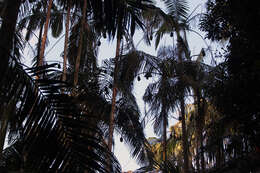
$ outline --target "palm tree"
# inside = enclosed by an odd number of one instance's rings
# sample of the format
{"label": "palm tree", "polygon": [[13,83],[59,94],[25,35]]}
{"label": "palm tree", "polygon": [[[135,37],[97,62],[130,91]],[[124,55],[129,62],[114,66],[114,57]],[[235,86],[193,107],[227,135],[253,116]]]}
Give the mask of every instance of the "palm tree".
{"label": "palm tree", "polygon": [[[127,54],[122,56],[119,62],[119,75],[118,86],[122,86],[119,88],[128,88],[125,86],[131,86],[131,82],[138,76],[137,80],[140,80],[138,73],[141,69],[142,73],[145,73],[145,77],[149,78],[153,74],[158,75],[160,79],[156,82],[149,85],[144,96],[145,101],[147,101],[151,106],[150,113],[156,117],[155,126],[157,132],[163,133],[163,143],[166,147],[166,130],[168,113],[170,110],[173,111],[177,104],[180,96],[177,94],[180,88],[180,83],[178,78],[180,73],[179,70],[179,63],[173,58],[176,58],[176,54],[172,54],[172,50],[171,48],[166,51],[162,48],[157,58],[134,49],[129,51]],[[166,161],[166,149],[164,149],[164,158]]]}
{"label": "palm tree", "polygon": [[[30,68],[25,71],[17,61],[13,59],[7,71],[5,72],[6,76],[1,75],[3,82],[1,86],[1,91],[8,86],[9,89],[6,93],[7,102],[1,95],[2,105],[9,105],[5,115],[8,113],[16,118],[21,118],[20,120],[23,125],[21,131],[19,147],[14,149],[19,156],[21,162],[24,166],[20,165],[18,167],[29,171],[32,170],[40,172],[51,172],[55,171],[62,172],[81,172],[85,171],[92,172],[96,171],[103,172],[111,172],[106,169],[108,164],[107,159],[109,159],[109,164],[112,168],[113,172],[121,172],[119,164],[107,149],[107,147],[100,142],[102,138],[102,134],[99,127],[91,120],[97,118],[81,109],[77,104],[73,104],[70,96],[59,92],[61,88],[67,87],[63,81],[51,80],[47,78],[34,80],[33,78],[39,74],[43,74],[47,75],[49,68],[55,68],[57,64],[38,67],[34,68]],[[89,134],[95,134],[95,136],[89,136]]]}
{"label": "palm tree", "polygon": [[38,3],[34,5],[30,11],[32,12],[29,14],[25,13],[28,14],[20,20],[19,19],[18,26],[17,28],[21,33],[23,29],[26,29],[25,39],[28,43],[32,36],[33,35],[37,36],[33,33],[38,29],[39,29],[38,42],[36,48],[37,53],[35,54],[34,52],[35,59],[34,57],[33,62],[35,62],[33,65],[37,66],[39,63],[39,59],[41,47],[42,37],[44,24],[46,20],[45,16],[46,16],[44,11],[47,4],[43,2],[38,2]]}
{"label": "palm tree", "polygon": [[[178,44],[177,43],[178,55],[178,60],[180,63],[180,81],[182,81],[181,76],[183,70],[181,70],[183,56],[182,58],[182,54],[184,51],[187,57],[185,58],[189,58],[189,55],[187,47],[186,40],[182,38],[180,34],[182,27],[179,22],[181,20],[186,16],[187,12],[187,6],[186,1],[172,1],[168,0],[170,1],[165,1],[167,7],[170,12],[171,9],[171,11],[167,16],[166,14],[161,17],[164,19],[164,23],[158,26],[161,26],[156,33],[156,47],[158,46],[160,38],[163,37],[161,36],[169,31],[171,31],[170,32],[172,36],[174,31],[176,32]],[[180,116],[182,120],[182,136],[184,148],[183,152],[184,162],[184,172],[187,173],[189,169],[188,160],[188,153],[187,138],[185,120],[185,108],[184,91],[185,85],[180,83],[181,88],[180,89],[180,93],[182,93],[180,97],[181,116]],[[185,32],[184,30],[184,34],[185,36]]]}
{"label": "palm tree", "polygon": [[[144,97],[144,101],[148,102],[151,106],[150,110],[153,116],[155,116],[155,132],[160,130],[162,121],[164,125],[163,128],[163,137],[164,151],[164,155],[166,155],[166,124],[168,118],[164,116],[168,116],[169,110],[173,111],[177,104],[179,103],[182,111],[184,105],[184,104],[182,99],[183,95],[178,93],[183,93],[189,90],[186,86],[182,84],[181,75],[181,70],[180,63],[176,60],[175,60],[178,54],[176,50],[175,52],[171,47],[167,48],[164,47],[159,50],[159,54],[158,58],[160,59],[156,69],[158,69],[159,78],[158,82],[153,83],[149,85],[145,93]],[[181,119],[185,118],[185,112],[181,111]],[[186,130],[185,122],[182,122],[184,126]],[[182,132],[182,137],[186,131]],[[159,117],[157,116],[159,113]],[[185,145],[185,143],[182,144]],[[185,146],[184,149],[185,151]]]}
{"label": "palm tree", "polygon": [[41,44],[41,48],[39,56],[38,66],[42,66],[43,65],[43,61],[45,49],[47,37],[48,32],[49,24],[50,19],[51,11],[53,0],[49,0],[47,9],[46,20],[44,27],[44,32],[42,38]]}
{"label": "palm tree", "polygon": [[76,59],[75,66],[74,79],[74,83],[73,81],[74,86],[76,86],[78,82],[78,75],[79,71],[80,59],[82,50],[83,42],[84,27],[85,27],[86,20],[87,4],[87,0],[84,0],[84,2],[82,12],[81,26],[79,40],[80,38],[79,42],[79,46]]}
{"label": "palm tree", "polygon": [[[140,121],[141,116],[139,108],[136,101],[135,97],[132,92],[135,76],[133,73],[136,64],[132,64],[127,62],[133,62],[141,58],[135,54],[137,52],[129,52],[128,54],[122,55],[118,64],[118,72],[117,91],[118,95],[117,96],[118,100],[116,103],[115,121],[114,122],[115,131],[120,134],[126,143],[131,147],[131,151],[132,157],[137,159],[140,164],[148,163],[151,159],[149,151],[147,148],[147,142],[143,130],[143,126]],[[110,101],[112,96],[113,90],[112,86],[113,82],[114,63],[114,59],[110,59],[103,62],[101,77],[100,82],[100,89],[104,94],[106,98]],[[109,134],[110,119],[107,116],[108,134]]]}
{"label": "palm tree", "polygon": [[[203,51],[203,48],[197,60],[197,63],[196,73],[193,73],[196,75],[192,75],[196,78],[192,80],[192,86],[193,90],[197,105],[197,115],[195,119],[196,119],[196,127],[197,133],[196,131],[197,145],[197,154],[199,150],[198,151],[199,145],[202,150],[201,152],[200,150],[200,158],[199,156],[195,157],[197,158],[196,161],[198,171],[202,170],[202,173],[205,172],[204,154],[203,149],[203,130],[205,123],[205,104],[206,100],[205,99],[202,95],[202,92],[205,87],[203,84],[205,84],[205,75],[201,74],[207,72],[205,71],[200,69],[202,69],[199,63],[200,63],[198,60],[201,59],[202,59],[204,49]],[[201,164],[201,170],[199,167],[199,157],[201,161],[200,166]]]}
{"label": "palm tree", "polygon": [[[172,37],[174,32],[176,33],[177,37],[177,55],[179,63],[179,70],[178,74],[180,79],[180,98],[179,96],[180,102],[181,115],[180,117],[182,121],[182,138],[183,142],[184,172],[186,173],[189,171],[188,158],[188,148],[187,137],[185,117],[185,83],[183,77],[184,72],[183,61],[185,59],[190,59],[189,50],[186,38],[186,31],[188,18],[187,11],[188,11],[187,2],[184,0],[177,1],[173,0],[164,0],[166,6],[168,11],[168,14],[164,14],[161,12],[162,19],[164,19],[161,25],[157,24],[157,28],[159,25],[159,28],[156,33],[156,47],[158,46],[160,39],[165,33],[170,33]],[[184,37],[180,36],[182,31]],[[183,52],[185,55],[185,57],[182,56]],[[175,43],[174,40],[173,43]]]}
{"label": "palm tree", "polygon": [[[28,12],[25,13],[19,21],[18,24],[18,29],[21,33],[25,28],[26,32],[25,35],[25,39],[28,43],[32,36],[36,36],[39,39],[36,47],[36,52],[38,53],[34,53],[35,59],[34,57],[33,62],[35,65],[39,65],[40,61],[40,56],[42,44],[43,34],[46,21],[46,14],[47,2],[45,2],[39,1],[41,2],[37,2],[33,3],[32,7],[29,8]],[[55,38],[59,37],[62,33],[63,23],[63,13],[61,12],[56,4],[52,4],[50,17],[49,22],[49,26],[51,29],[52,36]],[[34,32],[39,31],[39,36],[37,36]],[[47,40],[46,39],[45,45],[46,44]]]}
{"label": "palm tree", "polygon": [[[5,104],[6,105],[6,108],[4,109],[5,113],[8,113],[8,110],[16,110],[9,106],[9,107],[7,106],[7,104]],[[2,82],[6,82],[7,81],[6,78],[4,79],[4,78],[1,78],[1,84],[4,84],[4,83],[2,83]],[[17,92],[20,92],[21,93],[21,90],[17,90]],[[14,105],[14,104],[11,104],[12,103],[8,104],[8,105]],[[41,85],[41,82],[39,82],[39,85]],[[106,160],[108,158],[108,156],[106,156]],[[1,92],[3,88],[1,87]],[[35,99],[35,103],[37,104]],[[40,72],[39,73],[42,73],[42,71]],[[40,70],[43,70],[40,68]],[[40,91],[40,90],[37,90],[37,91]],[[4,127],[4,126],[1,126],[1,127]],[[4,134],[4,133],[1,133],[1,134]],[[6,108],[8,108],[8,110]],[[30,115],[31,113],[29,113]],[[113,161],[111,163],[113,163]],[[87,161],[86,163],[88,163]],[[65,164],[65,166],[67,165]],[[56,87],[53,87],[56,88]],[[16,94],[19,95],[19,94]],[[34,106],[34,103],[33,106]],[[33,110],[33,109],[30,109]],[[6,123],[3,123],[6,124]],[[15,104],[16,105],[16,103]],[[2,109],[1,110],[2,111]],[[2,29],[2,28],[1,28]],[[2,52],[2,51],[1,52]],[[38,73],[38,72],[37,72]],[[2,79],[3,79],[3,80]],[[18,81],[18,80],[17,80]],[[2,85],[1,85],[2,86]],[[51,89],[52,90],[52,89]],[[1,98],[2,98],[2,97]],[[2,99],[1,100],[2,100]],[[11,100],[10,100],[11,101]],[[2,103],[2,102],[1,103]],[[31,105],[31,104],[30,104]],[[2,122],[2,121],[1,121]],[[5,121],[4,121],[5,122]],[[3,128],[4,129],[4,128]],[[3,138],[4,139],[4,138]],[[71,159],[70,159],[71,160]],[[74,171],[73,172],[74,172]]]}
{"label": "palm tree", "polygon": [[[162,126],[164,124],[165,120],[163,116],[161,117],[157,115],[161,115],[160,111],[163,112],[163,110],[169,112],[170,108],[173,112],[175,105],[180,105],[182,110],[184,105],[183,97],[190,92],[191,88],[204,88],[207,84],[207,80],[210,67],[197,61],[192,61],[188,60],[180,62],[178,57],[179,53],[179,48],[173,49],[170,47],[164,47],[159,49],[158,53],[157,62],[148,72],[149,74],[154,73],[160,78],[155,82],[149,85],[144,96],[144,101],[147,101],[151,107],[150,112],[155,118],[155,128],[163,129],[163,136],[167,136],[165,134],[166,128]],[[186,121],[186,115],[185,111],[181,111],[181,115],[180,117],[183,127],[187,128]],[[183,153],[185,149],[189,151],[188,143],[186,143],[187,148],[184,147],[185,143],[183,142],[188,141],[188,135],[186,140],[183,139],[183,128],[182,129],[182,137]],[[203,106],[200,102],[200,115],[195,118],[204,117],[204,113],[201,111]],[[168,105],[168,110],[162,105],[166,102]],[[163,137],[162,146],[165,142],[167,137]],[[188,165],[191,165],[189,157],[188,158]],[[198,138],[198,140],[202,141],[202,138]],[[163,153],[166,153],[166,149],[164,149]],[[202,124],[202,127],[196,129],[198,130],[204,126]],[[183,89],[185,95],[183,95]],[[183,117],[185,120],[183,123]]]}
{"label": "palm tree", "polygon": [[[115,1],[114,3],[115,9],[113,9],[113,12],[115,16],[116,20],[111,24],[108,25],[115,27],[113,28],[108,30],[109,35],[115,36],[115,32],[117,34],[116,54],[115,59],[114,78],[113,83],[112,104],[110,116],[109,137],[108,141],[108,145],[110,150],[112,149],[112,144],[114,128],[114,121],[117,92],[117,87],[118,67],[118,63],[120,56],[120,47],[122,38],[128,26],[131,30],[131,34],[133,35],[135,31],[136,26],[139,25],[142,29],[142,23],[139,18],[138,15],[140,16],[140,9],[144,9],[146,7],[144,3],[149,3],[152,1],[148,0],[141,0],[132,2],[127,0],[124,0],[120,1]],[[112,20],[107,20],[110,21]]]}
{"label": "palm tree", "polygon": [[157,73],[161,74],[160,75],[160,79],[156,82],[149,84],[148,88],[146,90],[143,98],[145,102],[149,103],[151,107],[149,111],[151,115],[155,117],[154,128],[156,133],[158,134],[162,134],[163,154],[163,161],[166,161],[166,140],[167,138],[166,133],[168,122],[168,115],[170,110],[173,109],[173,105],[175,105],[176,96],[174,92],[173,86],[170,80],[169,75],[171,69],[169,69],[167,60],[163,61],[163,59],[157,66],[159,71]]}
{"label": "palm tree", "polygon": [[[13,42],[15,35],[16,23],[18,16],[19,10],[20,4],[21,6],[21,1],[6,1],[6,10],[2,17],[3,19],[0,30],[0,35],[1,39],[0,46],[0,54],[2,61],[1,59],[0,72],[1,74],[5,74],[6,70],[8,66],[8,63],[10,56],[13,52],[13,46],[14,48]],[[0,145],[0,158],[2,158],[2,152],[3,150],[6,133],[8,117],[8,110],[12,109],[12,104],[6,104],[8,103],[4,104],[1,104],[0,112],[1,114],[6,113],[6,117],[1,117],[1,124]],[[2,85],[4,80],[1,76],[0,83]],[[3,91],[1,88],[1,92]],[[11,107],[7,106],[10,105]]]}
{"label": "palm tree", "polygon": [[[141,159],[145,153],[146,152],[143,152],[139,149],[142,149],[143,143],[137,142],[138,140],[136,139],[141,138],[144,140],[144,135],[140,132],[142,132],[142,130],[141,125],[137,125],[139,126],[134,128],[135,129],[141,133],[142,134],[137,136],[135,135],[139,133],[133,133],[134,131],[130,133],[131,132],[127,132],[128,128],[124,128],[123,134],[124,132],[125,134],[124,136],[127,142],[127,140],[134,145],[136,145],[136,147],[133,151],[133,155],[138,155],[142,156],[140,157]],[[137,120],[139,119],[135,117],[137,116],[131,116],[133,115],[129,114],[127,116],[132,118],[128,118],[129,120],[128,124],[130,124],[133,128],[133,124],[138,124],[132,120],[138,121]],[[120,128],[125,127],[127,126],[121,122],[124,122],[123,119],[125,120],[125,118],[122,119],[121,117],[125,117],[121,113],[119,117],[117,118],[121,118],[120,121],[122,124],[118,126],[116,124],[116,130],[120,130]],[[33,100],[35,104],[29,104],[34,106],[28,110],[32,110],[28,112],[30,115],[34,113],[32,112],[35,111],[36,104],[38,104],[37,100]],[[52,86],[49,88],[50,90],[47,89],[48,87],[49,86],[43,87],[45,89],[42,89],[48,93],[55,88],[58,89],[56,85],[54,86]],[[39,74],[43,74],[44,73],[43,70],[44,67],[40,67],[33,70],[32,71],[36,70],[37,72],[35,73]],[[36,86],[45,85],[43,84],[47,81],[44,81],[45,79],[42,79],[43,81],[39,80],[37,80],[38,85]],[[119,103],[121,104],[122,107],[122,104],[127,108],[128,108],[128,112],[133,109],[129,109],[129,105],[126,105],[126,101],[125,99],[123,103]],[[35,132],[38,128],[39,130],[42,128],[38,127],[34,127],[30,130],[26,132]],[[47,119],[41,119],[38,121],[47,121]],[[67,159],[71,160],[72,155],[71,157],[70,155]],[[36,91],[42,91],[37,89]],[[48,119],[52,121],[54,120],[52,119]],[[72,128],[68,128],[69,130]],[[38,136],[38,134],[36,133],[37,135],[35,136]],[[56,104],[56,101],[55,103],[52,104]],[[84,131],[83,129],[81,132]],[[124,112],[123,112],[124,114],[126,113]],[[71,118],[71,116],[68,117]],[[118,120],[116,119],[115,119],[116,121]],[[20,89],[19,92],[21,91]]]}
{"label": "palm tree", "polygon": [[[95,80],[101,75],[105,75],[104,79],[107,80],[112,76],[100,73],[100,71],[106,71],[107,74],[110,70],[112,75],[114,71],[114,66],[112,62],[108,62],[111,64],[103,70],[97,67],[96,58],[96,51],[98,47],[98,36],[94,33],[98,32],[94,26],[90,24],[89,26],[91,30],[86,29],[84,35],[84,45],[82,50],[80,66],[79,81],[78,86],[80,92],[77,93],[77,97],[83,98],[87,98],[84,94],[90,92],[99,93],[101,89],[101,91],[106,93],[108,88],[112,88],[112,82],[104,85],[102,80]],[[131,93],[133,84],[131,80],[127,80],[130,84],[122,86],[121,79],[118,83],[118,95],[121,101],[116,104],[122,104],[122,98],[128,98],[128,100],[124,100],[124,105],[129,102],[127,107],[123,106],[116,106],[115,121],[114,125],[116,132],[122,135],[122,138],[131,146],[131,150],[132,156],[137,158],[141,163],[145,159],[145,155],[146,155],[144,146],[146,145],[144,135],[142,131],[141,125],[137,126],[139,119],[139,113],[135,115],[131,114],[126,114],[128,117],[124,116],[121,112],[129,112],[129,110],[125,111],[121,111],[122,108],[132,107],[132,111],[138,110],[136,102],[134,97]],[[75,65],[74,56],[78,49],[76,44],[79,39],[78,33],[79,33],[80,24],[78,23],[72,27],[70,38],[68,54],[68,58],[70,65]],[[104,123],[109,126],[109,120],[103,117],[101,119],[105,119]],[[132,120],[131,118],[129,121],[129,125],[123,124],[121,122],[128,123],[129,117],[136,118]],[[124,76],[124,74],[121,74],[121,70],[120,70],[118,79]],[[88,100],[83,99],[81,105],[84,106],[84,102]],[[127,132],[128,128],[132,128],[132,132]],[[70,73],[68,73],[68,81],[70,81]],[[125,89],[130,87],[131,89]],[[111,85],[111,87],[108,86]],[[111,100],[111,98],[108,99]]]}
{"label": "palm tree", "polygon": [[117,72],[118,74],[117,68],[119,67],[117,67],[120,52],[120,47],[121,39],[119,35],[117,39],[116,52],[115,64],[114,77],[114,83],[112,97],[112,101],[110,117],[109,129],[109,133],[108,146],[110,151],[112,151],[112,145],[114,129],[114,122],[116,102],[117,91],[116,82],[115,80],[117,79]]}

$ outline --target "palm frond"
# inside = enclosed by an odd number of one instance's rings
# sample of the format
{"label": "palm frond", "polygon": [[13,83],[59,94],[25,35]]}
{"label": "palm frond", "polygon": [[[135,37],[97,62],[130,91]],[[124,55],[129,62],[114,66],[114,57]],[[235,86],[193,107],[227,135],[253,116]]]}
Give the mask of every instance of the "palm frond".
{"label": "palm frond", "polygon": [[141,173],[143,173],[155,171],[162,171],[164,173],[180,173],[180,169],[177,164],[176,160],[172,159],[170,160],[168,160],[164,162],[160,162],[160,164],[158,161],[154,161],[153,164],[139,168],[137,171]]}
{"label": "palm frond", "polygon": [[50,25],[52,33],[52,36],[55,38],[57,38],[62,34],[63,28],[64,15],[63,11],[59,10],[56,6],[53,5],[52,7],[52,11],[53,11],[51,15],[50,21]]}
{"label": "palm frond", "polygon": [[[85,170],[89,172],[110,172],[106,169],[112,166],[113,172],[121,172],[119,164],[111,153],[109,153],[107,147],[101,142],[103,138],[102,134],[96,123],[96,117],[83,111],[81,107],[74,102],[72,97],[66,94],[61,94],[61,89],[67,87],[67,84],[58,80],[51,80],[44,78],[35,80],[27,74],[35,75],[42,74],[47,74],[48,66],[33,68],[24,70],[21,65],[15,61],[11,61],[8,69],[5,74],[1,74],[1,93],[6,93],[1,95],[1,105],[6,105],[9,98],[15,99],[16,107],[15,117],[19,117],[22,123],[21,142],[21,147],[19,150],[21,162],[25,164],[25,169],[32,170],[39,172],[52,172],[55,170],[62,172],[81,172]],[[112,163],[111,165],[107,163]]]}
{"label": "palm frond", "polygon": [[188,14],[188,2],[185,0],[163,0],[164,4],[165,3],[168,13],[169,14],[175,18],[179,20],[180,19],[185,18],[183,19],[187,18]]}
{"label": "palm frond", "polygon": [[147,146],[148,144],[144,134],[143,128],[144,128],[140,122],[140,119],[141,115],[137,104],[138,103],[129,101],[129,99],[125,97],[123,97],[120,101],[118,107],[118,111],[116,118],[116,129],[117,131],[122,137],[130,148],[130,152],[133,158],[135,158],[140,164],[144,164],[150,161],[151,161],[151,154],[148,149]]}
{"label": "palm frond", "polygon": [[[151,73],[156,72],[156,68],[155,64],[156,60],[156,57],[146,53],[132,49],[124,55],[121,56],[118,63],[119,74],[117,76],[117,87],[121,93],[125,94],[130,93],[132,92],[134,79],[138,78],[139,75],[143,74],[147,74],[151,75]],[[105,80],[110,83],[111,83],[113,74],[114,63],[114,59],[111,59],[103,61],[102,73],[104,77],[101,78]],[[147,76],[147,78],[151,77],[152,76]]]}
{"label": "palm frond", "polygon": [[[143,131],[143,127],[140,121],[140,112],[134,96],[132,93],[134,79],[136,78],[139,71],[147,66],[147,68],[152,68],[148,65],[151,56],[142,52],[134,51],[130,51],[125,55],[121,56],[119,62],[119,72],[117,85],[119,93],[118,96],[116,116],[116,131],[121,134],[123,139],[124,139],[131,149],[131,153],[133,157],[137,159],[140,163],[144,163],[151,158],[146,146],[147,144]],[[114,59],[110,59],[103,61],[102,73],[105,77],[102,77],[101,86],[103,85],[103,88],[105,88],[106,94],[111,95],[113,70],[114,66]],[[129,130],[130,127],[133,130]],[[108,111],[107,115],[110,113]],[[111,100],[111,98],[108,99]]]}
{"label": "palm frond", "polygon": [[122,0],[118,1],[114,0],[114,1],[105,0],[104,3],[104,13],[105,19],[103,20],[104,28],[105,32],[109,35],[109,39],[113,39],[117,35],[121,38],[127,30],[129,29],[132,36],[138,27],[142,29],[143,28],[143,24],[141,18],[141,11],[149,8],[149,4],[151,4],[151,0],[139,0],[141,1],[133,0]]}

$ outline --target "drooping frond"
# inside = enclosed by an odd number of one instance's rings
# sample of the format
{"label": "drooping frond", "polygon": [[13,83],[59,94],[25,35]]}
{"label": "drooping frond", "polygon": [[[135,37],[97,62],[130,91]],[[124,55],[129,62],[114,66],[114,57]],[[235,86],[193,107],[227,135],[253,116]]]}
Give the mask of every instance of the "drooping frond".
{"label": "drooping frond", "polygon": [[143,38],[146,44],[150,45],[150,41],[154,40],[153,39],[154,33],[155,33],[156,40],[155,42],[155,46],[157,49],[160,40],[164,34],[166,34],[172,32],[177,25],[176,21],[175,21],[171,15],[167,14],[159,8],[153,5],[150,5],[148,10],[143,11],[142,15],[143,21],[144,19],[145,31],[144,36]]}
{"label": "drooping frond", "polygon": [[[125,143],[129,146],[132,157],[142,164],[146,163],[151,157],[151,153],[147,149],[147,142],[143,131],[143,127],[139,120],[141,115],[137,104],[134,96],[130,93],[126,94],[120,92],[118,96],[119,98],[116,105],[115,124],[115,128],[116,132],[120,135]],[[99,120],[98,124],[102,127],[102,131],[106,137],[107,130],[109,123],[109,114],[111,110],[111,105],[109,95],[113,92],[109,90],[109,93],[105,93],[101,86],[101,92],[104,95],[98,95],[92,92],[86,90],[80,95],[79,95],[77,100],[79,100],[81,104],[85,105],[84,110],[98,118]],[[100,81],[101,85],[102,86],[108,84],[102,84],[108,81]]]}
{"label": "drooping frond", "polygon": [[[147,78],[151,77],[150,74],[156,71],[156,57],[153,56],[148,54],[141,51],[133,50],[128,51],[125,55],[121,55],[118,64],[118,68],[117,83],[117,87],[119,91],[123,94],[131,93],[133,89],[133,84],[135,79],[140,77],[138,76],[144,74],[148,77]],[[102,79],[103,79],[107,81],[112,80],[114,64],[114,59],[109,59],[111,60],[107,60],[103,61],[102,74],[103,72]]]}
{"label": "drooping frond", "polygon": [[138,106],[136,102],[130,101],[126,98],[123,97],[119,102],[116,119],[116,131],[120,134],[127,145],[129,146],[132,157],[136,159],[140,164],[146,164],[146,163],[151,161],[152,155],[149,151],[148,149],[148,145],[143,129],[144,128],[141,123],[140,120],[141,115]]}
{"label": "drooping frond", "polygon": [[[147,149],[147,142],[144,135],[143,131],[143,127],[140,119],[141,115],[136,101],[134,95],[132,94],[133,86],[134,79],[138,76],[138,74],[142,69],[146,69],[150,71],[153,68],[151,64],[153,64],[152,60],[154,57],[145,53],[136,51],[131,51],[126,54],[121,56],[119,62],[119,71],[117,80],[118,96],[118,100],[116,103],[115,130],[121,135],[123,139],[130,148],[130,152],[133,157],[136,158],[139,163],[143,163],[151,158],[151,154]],[[114,65],[114,59],[109,59],[104,61],[101,74],[102,77],[100,83],[102,88],[104,88],[105,93],[107,96],[111,95],[113,71]],[[110,100],[112,98],[107,98]],[[109,112],[106,114],[109,115]]]}
{"label": "drooping frond", "polygon": [[155,48],[157,48],[159,44],[159,43],[162,38],[164,34],[170,34],[172,32],[173,28],[171,24],[172,23],[167,22],[163,22],[159,28],[156,32],[155,37],[156,37],[155,44]]}
{"label": "drooping frond", "polygon": [[[39,172],[53,172],[54,170],[60,172],[83,172],[86,170],[89,172],[107,172],[109,165],[113,167],[113,172],[121,172],[119,163],[115,159],[113,155],[109,153],[107,147],[101,142],[103,138],[102,134],[96,123],[96,117],[88,112],[83,111],[81,107],[74,98],[65,93],[61,94],[61,89],[68,88],[66,83],[56,80],[51,80],[46,78],[48,71],[55,70],[54,65],[50,65],[33,68],[23,69],[22,66],[15,61],[10,61],[9,67],[5,73],[1,75],[1,111],[10,105],[10,100],[14,101],[16,106],[15,116],[19,118],[23,125],[21,135],[20,147],[16,149],[26,170],[33,170]],[[35,80],[34,77],[41,75],[43,78]]]}
{"label": "drooping frond", "polygon": [[[35,33],[34,32],[38,29],[43,25],[44,25],[46,18],[46,13],[44,8],[46,4],[42,3],[44,2],[39,2],[35,4],[35,6],[31,9],[31,13],[29,13],[25,16],[22,17],[18,23],[18,30],[23,30],[24,28],[26,32],[25,37],[25,38],[28,42],[32,36],[33,34],[35,37]],[[56,38],[60,36],[62,32],[63,28],[63,19],[64,15],[63,11],[59,10],[58,7],[54,4],[52,8],[52,10],[50,18],[50,25],[52,33],[52,36]]]}
{"label": "drooping frond", "polygon": [[52,12],[50,20],[50,25],[52,33],[52,35],[54,38],[58,38],[62,33],[63,29],[63,22],[65,17],[64,17],[65,15],[62,10],[58,9],[58,7],[54,5],[52,7]]}
{"label": "drooping frond", "polygon": [[[87,85],[91,82],[93,83],[97,83],[98,70],[97,63],[97,57],[99,48],[100,40],[99,42],[100,37],[96,31],[93,25],[92,25],[88,23],[84,28],[83,40],[83,44],[81,53],[79,69],[79,85]],[[71,71],[72,73],[75,66],[76,59],[76,56],[78,52],[79,44],[80,36],[79,38],[80,28],[80,22],[78,22],[72,27],[71,32],[69,39],[68,52],[68,60],[70,67],[72,67]],[[67,80],[71,81],[73,77],[69,75]]]}
{"label": "drooping frond", "polygon": [[165,3],[168,13],[169,14],[174,17],[174,18],[178,20],[182,19],[186,19],[188,15],[188,2],[185,0],[163,0],[164,4]]}
{"label": "drooping frond", "polygon": [[141,20],[141,11],[146,9],[149,8],[150,0],[112,0],[114,1],[109,0],[105,0],[104,3],[104,13],[105,19],[104,21],[105,31],[108,35],[110,39],[114,39],[117,33],[121,38],[128,29],[130,29],[129,30],[132,36],[133,35],[135,31],[135,29],[139,27],[143,29],[143,24]]}

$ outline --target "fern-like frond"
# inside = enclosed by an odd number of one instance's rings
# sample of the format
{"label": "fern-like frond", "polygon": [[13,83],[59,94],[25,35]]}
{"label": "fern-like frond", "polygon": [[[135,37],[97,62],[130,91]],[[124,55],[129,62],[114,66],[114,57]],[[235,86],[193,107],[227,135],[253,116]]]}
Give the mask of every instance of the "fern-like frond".
{"label": "fern-like frond", "polygon": [[[9,66],[5,72],[5,74],[1,74],[1,105],[1,109],[6,109],[11,98],[16,104],[15,116],[22,123],[20,142],[20,147],[16,149],[25,170],[34,170],[34,172],[53,172],[54,170],[60,172],[83,172],[87,170],[89,172],[110,172],[107,170],[111,165],[113,172],[121,172],[119,164],[113,155],[108,150],[106,146],[101,142],[103,139],[102,133],[95,122],[98,121],[94,115],[84,111],[81,106],[77,104],[77,99],[72,97],[68,94],[60,92],[65,88],[70,89],[67,83],[56,80],[51,80],[43,76],[48,76],[48,70],[55,69],[55,65],[50,65],[33,68],[23,69],[21,65],[15,61],[10,61]],[[39,75],[43,77],[39,79],[33,79]]]}

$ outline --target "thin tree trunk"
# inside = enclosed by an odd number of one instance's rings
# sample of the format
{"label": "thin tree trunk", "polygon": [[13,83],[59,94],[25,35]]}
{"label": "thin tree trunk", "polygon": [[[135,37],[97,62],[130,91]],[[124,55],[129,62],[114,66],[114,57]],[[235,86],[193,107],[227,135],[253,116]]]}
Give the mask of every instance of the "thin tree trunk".
{"label": "thin tree trunk", "polygon": [[76,59],[75,65],[74,78],[74,83],[73,81],[74,86],[76,86],[78,82],[78,78],[79,72],[80,62],[82,50],[83,42],[83,37],[85,24],[86,18],[87,4],[87,0],[84,0],[83,11],[83,15],[81,23],[80,34],[79,46]]}
{"label": "thin tree trunk", "polygon": [[40,26],[39,37],[38,42],[37,55],[37,64],[39,64],[39,63],[40,57],[39,59],[40,55],[41,47],[42,40],[43,26],[43,25]]}
{"label": "thin tree trunk", "polygon": [[188,146],[187,135],[186,128],[185,111],[185,107],[184,96],[182,96],[181,101],[181,114],[182,130],[182,135],[183,151],[184,165],[183,169],[184,167],[184,173],[189,173],[189,167],[188,150]]}
{"label": "thin tree trunk", "polygon": [[203,141],[203,135],[204,119],[204,102],[202,106],[201,104],[201,99],[204,99],[201,96],[201,94],[199,88],[197,92],[198,98],[198,113],[199,119],[198,124],[199,130],[198,128],[199,136],[200,147],[201,149],[200,154],[200,158],[201,164],[200,162],[201,168],[201,172],[204,173],[205,171],[205,160],[204,156]]}
{"label": "thin tree trunk", "polygon": [[200,153],[197,157],[200,158],[200,167],[197,168],[199,171],[203,173],[204,171],[204,154],[202,150],[203,144],[203,138],[202,131],[204,118],[202,117],[204,116],[203,114],[201,102],[201,95],[200,90],[198,87],[195,91],[195,94],[197,98],[197,114],[196,121],[197,141],[198,148],[201,148]]}
{"label": "thin tree trunk", "polygon": [[69,32],[70,16],[71,4],[71,0],[69,0],[68,5],[67,11],[66,22],[65,40],[64,45],[64,51],[63,64],[63,68],[62,81],[66,81],[67,69],[67,52],[68,48]]}
{"label": "thin tree trunk", "polygon": [[188,58],[189,60],[190,56],[189,47],[187,40],[187,35],[185,29],[184,31],[184,41],[183,39],[184,49],[183,50],[185,54],[186,58]]}
{"label": "thin tree trunk", "polygon": [[38,62],[38,66],[42,66],[43,64],[43,60],[44,56],[45,48],[47,37],[49,24],[51,12],[51,8],[52,6],[53,0],[49,0],[47,12],[45,25],[44,26],[44,31],[42,39],[41,46],[40,54]]}
{"label": "thin tree trunk", "polygon": [[183,72],[184,74],[182,54],[183,50],[182,40],[181,38],[179,29],[176,29],[177,39],[178,43],[177,44],[178,53],[178,57],[180,65],[180,72],[181,92],[180,90],[181,96],[180,100],[181,114],[182,132],[183,153],[184,166],[183,167],[184,173],[189,173],[189,166],[188,151],[189,147],[188,146],[187,135],[186,128],[185,111],[185,102],[184,93],[184,89]]}
{"label": "thin tree trunk", "polygon": [[108,146],[109,150],[112,151],[113,134],[114,130],[114,120],[116,104],[117,88],[117,77],[118,63],[120,52],[121,37],[119,35],[117,38],[116,53],[115,62],[114,77],[113,88],[112,101],[110,117],[109,127],[109,131]]}
{"label": "thin tree trunk", "polygon": [[166,152],[167,145],[166,141],[167,142],[166,138],[167,140],[167,135],[166,137],[167,133],[166,134],[167,126],[167,119],[165,113],[163,116],[163,161],[165,162],[167,158],[167,150]]}

